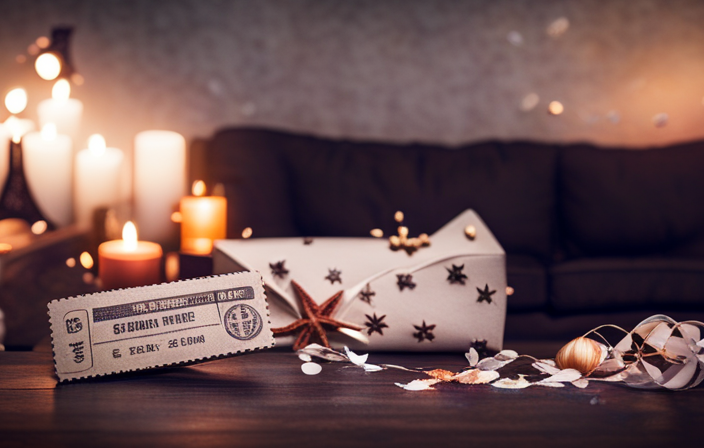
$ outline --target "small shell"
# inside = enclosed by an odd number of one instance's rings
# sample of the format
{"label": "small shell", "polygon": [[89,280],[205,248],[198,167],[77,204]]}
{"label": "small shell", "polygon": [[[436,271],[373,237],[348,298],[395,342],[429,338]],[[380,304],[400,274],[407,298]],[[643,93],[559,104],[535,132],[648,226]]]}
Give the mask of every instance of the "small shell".
{"label": "small shell", "polygon": [[591,339],[583,337],[579,337],[571,341],[559,350],[555,358],[557,366],[561,369],[575,369],[584,375],[588,375],[600,364],[602,357],[602,350],[599,344],[595,341]]}
{"label": "small shell", "polygon": [[474,240],[476,236],[476,230],[475,226],[471,225],[467,225],[464,230],[465,234],[470,240]]}

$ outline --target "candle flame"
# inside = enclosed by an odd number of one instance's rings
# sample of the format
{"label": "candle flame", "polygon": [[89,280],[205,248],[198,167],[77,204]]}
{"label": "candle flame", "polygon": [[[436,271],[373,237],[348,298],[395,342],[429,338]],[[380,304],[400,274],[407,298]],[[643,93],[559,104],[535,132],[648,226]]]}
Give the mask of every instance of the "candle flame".
{"label": "candle flame", "polygon": [[204,195],[206,191],[206,187],[205,183],[201,180],[199,180],[194,182],[192,188],[192,192],[194,196],[202,196]]}
{"label": "candle flame", "polygon": [[15,88],[7,93],[5,100],[5,105],[8,111],[12,114],[19,114],[26,108],[27,104],[27,95],[26,91],[22,88]]}
{"label": "candle flame", "polygon": [[61,62],[55,54],[49,52],[41,55],[35,60],[35,68],[38,74],[42,79],[50,81],[56,78],[61,73]]}
{"label": "candle flame", "polygon": [[85,251],[80,254],[79,260],[81,265],[86,269],[90,269],[93,267],[94,263],[92,256],[87,252]]}
{"label": "candle flame", "polygon": [[52,98],[56,100],[66,101],[70,97],[70,93],[71,89],[69,82],[65,79],[59,79],[54,85],[52,89]]}
{"label": "candle flame", "polygon": [[132,251],[136,250],[137,246],[138,237],[136,228],[133,222],[129,221],[123,226],[122,237],[123,241],[125,250]]}
{"label": "candle flame", "polygon": [[56,139],[57,133],[57,129],[55,124],[53,123],[46,123],[48,124],[44,125],[41,131],[41,137],[46,141],[51,141],[55,139]]}
{"label": "candle flame", "polygon": [[88,147],[91,152],[96,156],[100,156],[105,152],[106,146],[106,142],[103,136],[99,134],[94,134],[89,137],[88,143]]}

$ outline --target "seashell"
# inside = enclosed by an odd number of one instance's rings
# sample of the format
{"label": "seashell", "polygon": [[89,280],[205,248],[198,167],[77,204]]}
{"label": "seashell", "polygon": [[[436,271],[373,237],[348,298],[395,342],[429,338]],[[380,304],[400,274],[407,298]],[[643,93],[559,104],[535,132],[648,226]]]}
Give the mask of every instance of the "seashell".
{"label": "seashell", "polygon": [[590,374],[601,362],[603,353],[600,345],[595,341],[591,339],[583,337],[578,337],[568,343],[559,350],[555,358],[555,362],[560,369],[574,369],[585,375]]}

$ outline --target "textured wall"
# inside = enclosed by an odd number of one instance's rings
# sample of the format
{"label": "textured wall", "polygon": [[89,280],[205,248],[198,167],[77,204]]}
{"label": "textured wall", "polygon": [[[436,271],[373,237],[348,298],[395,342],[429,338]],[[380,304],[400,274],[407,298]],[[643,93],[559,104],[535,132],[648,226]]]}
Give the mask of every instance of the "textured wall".
{"label": "textured wall", "polygon": [[[244,124],[265,125],[334,136],[457,143],[495,137],[506,139],[524,138],[560,142],[580,140],[631,146],[661,144],[704,137],[704,2],[693,0],[650,0],[434,1],[419,0],[325,1],[158,1],[0,0],[0,91],[21,83],[29,88],[31,117],[39,100],[50,95],[51,83],[40,80],[33,72],[31,58],[22,64],[15,61],[39,35],[47,35],[53,25],[70,24],[76,27],[73,49],[75,63],[86,83],[73,93],[86,104],[84,134],[103,132],[110,143],[129,151],[135,132],[151,128],[169,128],[189,137],[206,136],[220,126]],[[561,16],[569,20],[569,28],[556,38],[548,35],[546,28]],[[566,111],[560,116],[547,115],[547,104],[554,99],[563,102]],[[535,109],[521,110],[522,99],[532,92],[540,98]],[[655,127],[653,116],[666,112],[665,126]]]}

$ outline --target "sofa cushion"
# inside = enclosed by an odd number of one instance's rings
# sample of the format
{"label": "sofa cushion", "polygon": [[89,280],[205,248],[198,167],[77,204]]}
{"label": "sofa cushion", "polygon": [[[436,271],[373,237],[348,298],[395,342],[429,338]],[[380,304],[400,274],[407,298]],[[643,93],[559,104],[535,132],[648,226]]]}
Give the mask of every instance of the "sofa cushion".
{"label": "sofa cushion", "polygon": [[547,271],[544,265],[538,260],[533,257],[528,256],[507,254],[506,260],[507,268],[507,284],[514,289],[513,295],[509,296],[507,300],[509,312],[513,312],[535,310],[542,310],[548,305],[547,282]]}
{"label": "sofa cushion", "polygon": [[244,225],[251,225],[258,236],[281,236],[294,234],[314,236],[367,236],[372,228],[380,227],[388,234],[395,231],[394,212],[402,209],[412,234],[434,232],[465,209],[472,208],[481,216],[508,252],[531,254],[547,258],[552,252],[556,150],[552,146],[524,143],[484,143],[458,148],[413,144],[393,144],[334,140],[259,129],[229,129],[217,133],[209,149],[209,163],[213,166],[215,181],[226,183],[228,199],[233,198],[229,208],[229,235],[237,235]]}
{"label": "sofa cushion", "polygon": [[632,259],[611,258],[607,259],[583,259],[566,262],[553,266],[550,271],[551,285],[551,303],[556,312],[572,312],[660,307],[666,309],[674,309],[681,307],[704,309],[704,260],[665,258],[638,258]]}
{"label": "sofa cushion", "polygon": [[604,149],[583,145],[564,148],[560,155],[560,173],[558,177],[559,208],[564,240],[569,256],[635,256],[661,254],[704,257],[704,143],[699,142],[659,149],[641,150],[626,150]]}

